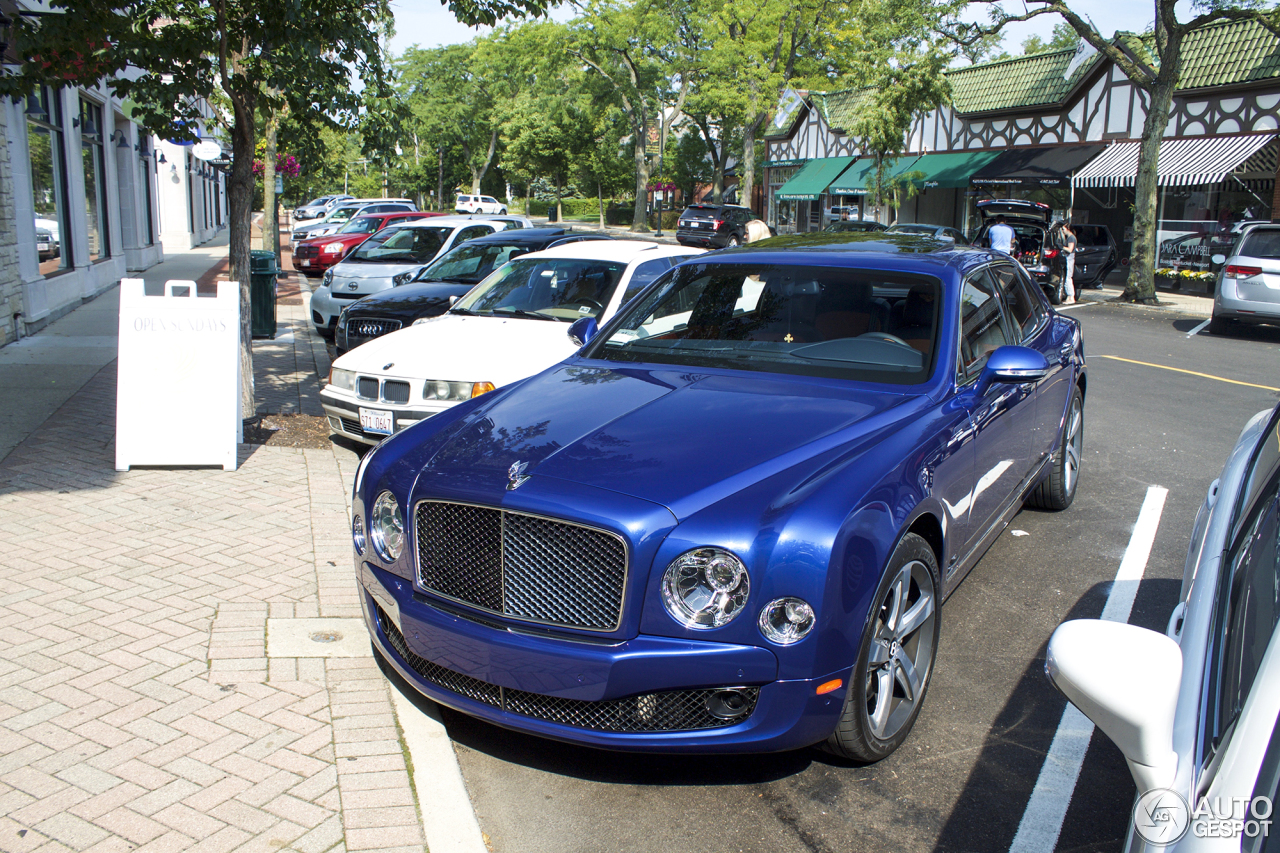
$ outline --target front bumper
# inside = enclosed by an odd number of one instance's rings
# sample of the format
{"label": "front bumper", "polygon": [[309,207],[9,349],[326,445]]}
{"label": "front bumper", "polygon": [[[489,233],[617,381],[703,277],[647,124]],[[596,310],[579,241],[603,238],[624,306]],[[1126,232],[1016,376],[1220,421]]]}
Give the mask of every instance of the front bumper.
{"label": "front bumper", "polygon": [[321,392],[321,403],[333,432],[366,444],[375,445],[388,437],[380,433],[366,433],[361,426],[360,408],[394,412],[394,429],[397,433],[421,421],[441,413],[457,403],[450,403],[438,408],[411,407],[371,400],[361,400],[357,398],[341,396],[326,386]]}
{"label": "front bumper", "polygon": [[[777,658],[765,648],[678,640],[642,635],[613,645],[505,630],[501,625],[480,623],[437,607],[404,579],[358,560],[364,616],[377,652],[423,695],[456,710],[503,727],[551,739],[616,750],[691,753],[780,751],[805,747],[823,740],[833,731],[842,710],[844,691],[815,695],[816,686],[833,677],[847,677],[848,672],[795,681],[776,681]],[[749,713],[729,721],[714,721],[709,728],[634,731],[659,725],[644,717],[644,707],[662,708],[670,695],[692,702],[721,688],[746,688],[755,697]]]}

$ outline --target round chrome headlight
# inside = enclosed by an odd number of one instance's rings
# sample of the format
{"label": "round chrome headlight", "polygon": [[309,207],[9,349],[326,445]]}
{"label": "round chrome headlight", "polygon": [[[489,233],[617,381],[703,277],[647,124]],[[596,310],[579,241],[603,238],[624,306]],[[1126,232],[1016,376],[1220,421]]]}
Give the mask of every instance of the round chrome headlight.
{"label": "round chrome headlight", "polygon": [[740,559],[730,552],[715,547],[705,547],[688,551],[671,562],[665,571],[661,587],[664,604],[669,614],[678,622],[690,628],[706,629],[720,627],[732,621],[744,608],[748,597],[750,584],[747,569]]}
{"label": "round chrome headlight", "polygon": [[803,639],[812,629],[816,621],[813,609],[808,603],[798,598],[790,597],[782,597],[769,602],[761,611],[758,623],[762,633],[769,641],[781,645],[790,645]]}
{"label": "round chrome headlight", "polygon": [[369,534],[377,554],[386,562],[394,562],[401,554],[404,544],[404,526],[397,500],[391,492],[383,491],[376,500],[370,513]]}
{"label": "round chrome headlight", "polygon": [[353,542],[357,554],[363,556],[366,548],[366,536],[362,517],[358,515],[353,518],[352,528]]}

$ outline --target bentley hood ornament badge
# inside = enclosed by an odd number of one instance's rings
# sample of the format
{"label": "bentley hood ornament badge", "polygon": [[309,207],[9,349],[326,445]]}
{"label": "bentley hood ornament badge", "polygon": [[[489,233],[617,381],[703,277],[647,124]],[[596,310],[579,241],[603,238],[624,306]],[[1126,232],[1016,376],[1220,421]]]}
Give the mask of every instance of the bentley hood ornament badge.
{"label": "bentley hood ornament badge", "polygon": [[528,466],[528,462],[518,461],[511,465],[508,471],[509,482],[506,486],[507,490],[514,490],[520,487],[523,483],[529,479],[529,476],[524,473]]}

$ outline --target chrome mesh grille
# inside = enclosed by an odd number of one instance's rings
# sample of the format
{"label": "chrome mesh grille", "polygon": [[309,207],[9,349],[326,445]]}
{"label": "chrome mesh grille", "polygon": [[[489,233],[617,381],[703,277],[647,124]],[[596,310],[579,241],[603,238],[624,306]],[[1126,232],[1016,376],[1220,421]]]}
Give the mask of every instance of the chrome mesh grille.
{"label": "chrome mesh grille", "polygon": [[446,502],[425,501],[419,504],[416,513],[420,578],[425,588],[500,614],[542,623],[595,630],[614,630],[619,626],[626,578],[626,549],[618,536],[598,530],[520,513]]}
{"label": "chrome mesh grille", "polygon": [[724,727],[741,723],[749,717],[758,701],[758,687],[736,688],[746,701],[740,714],[730,719],[715,716],[707,710],[707,702],[722,688],[703,688],[660,692],[603,701],[576,700],[503,688],[453,671],[425,659],[410,650],[403,635],[379,607],[377,613],[379,625],[391,646],[409,666],[425,680],[443,689],[508,712],[573,727],[609,732],[635,733],[699,730]]}

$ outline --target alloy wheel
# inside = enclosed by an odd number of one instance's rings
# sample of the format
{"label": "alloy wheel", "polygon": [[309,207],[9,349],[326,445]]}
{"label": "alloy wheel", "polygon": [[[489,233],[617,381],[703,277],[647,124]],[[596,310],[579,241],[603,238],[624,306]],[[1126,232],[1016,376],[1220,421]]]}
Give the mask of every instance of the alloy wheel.
{"label": "alloy wheel", "polygon": [[936,606],[934,586],[928,567],[917,559],[900,567],[881,604],[868,660],[866,698],[866,708],[871,732],[882,741],[894,737],[911,718],[922,697],[932,663],[936,628],[933,613]]}
{"label": "alloy wheel", "polygon": [[1064,490],[1067,495],[1072,495],[1081,463],[1083,414],[1080,400],[1078,396],[1073,398],[1072,406],[1068,418],[1066,440],[1064,444],[1064,466],[1063,470],[1064,478]]}

